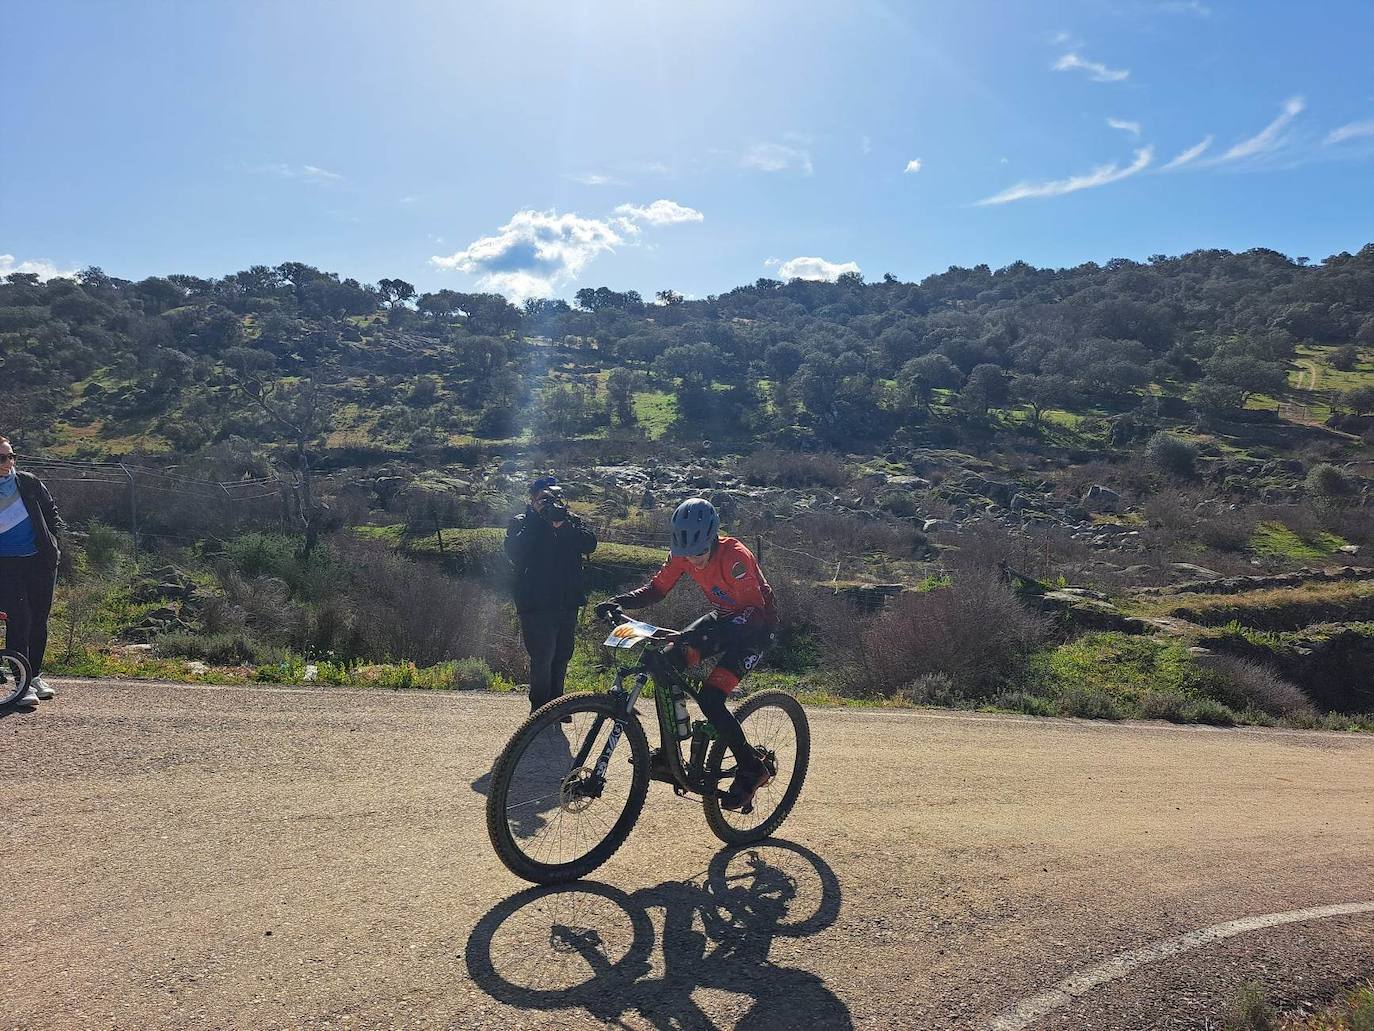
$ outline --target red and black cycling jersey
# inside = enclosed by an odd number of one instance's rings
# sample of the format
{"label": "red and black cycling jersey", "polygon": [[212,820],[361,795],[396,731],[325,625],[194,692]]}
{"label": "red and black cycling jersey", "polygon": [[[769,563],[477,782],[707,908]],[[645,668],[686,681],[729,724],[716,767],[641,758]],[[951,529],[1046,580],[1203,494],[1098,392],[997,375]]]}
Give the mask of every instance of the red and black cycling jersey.
{"label": "red and black cycling jersey", "polygon": [[625,609],[639,609],[663,599],[685,573],[695,581],[721,618],[748,623],[763,622],[776,623],[777,615],[773,592],[752,553],[737,539],[722,535],[713,546],[709,560],[703,569],[696,569],[685,556],[670,557],[647,585],[614,599]]}

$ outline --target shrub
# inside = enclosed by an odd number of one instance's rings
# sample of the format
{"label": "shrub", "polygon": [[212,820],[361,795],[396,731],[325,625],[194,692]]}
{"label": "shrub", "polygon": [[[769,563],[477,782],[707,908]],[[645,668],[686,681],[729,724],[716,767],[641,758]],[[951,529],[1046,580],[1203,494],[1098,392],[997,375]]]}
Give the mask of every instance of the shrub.
{"label": "shrub", "polygon": [[1055,700],[1025,691],[1011,691],[1001,693],[992,698],[989,705],[994,708],[1038,716],[1060,716],[1060,708]]}
{"label": "shrub", "polygon": [[102,522],[94,521],[87,528],[85,544],[85,554],[91,566],[97,571],[106,572],[113,568],[122,557],[127,539],[125,534]]}
{"label": "shrub", "polygon": [[1232,655],[1215,655],[1208,659],[1206,665],[1210,675],[1207,679],[1206,689],[1213,698],[1235,710],[1253,708],[1273,716],[1285,716],[1313,708],[1311,701],[1301,688],[1284,678],[1273,668],[1258,662]]}
{"label": "shrub", "polygon": [[451,664],[450,685],[454,690],[480,690],[489,688],[494,678],[494,673],[484,660],[477,658],[465,658]]}
{"label": "shrub", "polygon": [[796,488],[813,486],[842,487],[850,481],[850,475],[842,460],[830,453],[808,453],[765,449],[751,453],[742,463],[741,475],[748,483]]}
{"label": "shrub", "polygon": [[280,653],[268,644],[251,636],[233,633],[201,634],[174,632],[162,635],[153,641],[154,650],[159,656],[193,659],[216,665],[267,664],[277,660]]}
{"label": "shrub", "polygon": [[949,674],[937,672],[920,674],[898,692],[898,696],[916,705],[957,707],[966,700]]}
{"label": "shrub", "polygon": [[1353,486],[1348,476],[1340,469],[1328,463],[1322,463],[1313,467],[1308,474],[1306,482],[1309,490],[1319,497],[1327,499],[1344,498],[1353,492]]}
{"label": "shrub", "polygon": [[948,676],[956,689],[973,699],[986,698],[1021,668],[1025,656],[1044,638],[1049,624],[1044,617],[1025,608],[1008,586],[995,575],[968,570],[960,574],[951,587],[902,595],[858,637],[852,674],[860,678],[859,689],[891,697],[922,674],[938,673]]}
{"label": "shrub", "polygon": [[1076,685],[1069,688],[1062,697],[1062,704],[1065,712],[1071,716],[1090,719],[1120,720],[1126,717],[1113,697],[1104,690],[1083,685]]}
{"label": "shrub", "polygon": [[1168,433],[1161,431],[1152,435],[1146,445],[1145,452],[1148,459],[1156,468],[1168,475],[1180,477],[1188,477],[1193,475],[1198,454],[1197,445]]}
{"label": "shrub", "polygon": [[1279,1026],[1277,1015],[1267,1000],[1263,988],[1257,984],[1250,984],[1242,988],[1231,1006],[1223,1024],[1224,1031],[1277,1031]]}

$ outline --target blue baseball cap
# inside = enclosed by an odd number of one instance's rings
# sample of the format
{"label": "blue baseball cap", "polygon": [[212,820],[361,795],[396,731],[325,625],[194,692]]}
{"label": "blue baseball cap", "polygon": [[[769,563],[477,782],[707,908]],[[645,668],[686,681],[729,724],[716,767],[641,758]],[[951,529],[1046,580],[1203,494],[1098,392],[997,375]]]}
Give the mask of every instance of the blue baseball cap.
{"label": "blue baseball cap", "polygon": [[557,485],[559,481],[556,476],[551,475],[547,475],[535,479],[530,486],[529,493],[533,495],[541,491]]}

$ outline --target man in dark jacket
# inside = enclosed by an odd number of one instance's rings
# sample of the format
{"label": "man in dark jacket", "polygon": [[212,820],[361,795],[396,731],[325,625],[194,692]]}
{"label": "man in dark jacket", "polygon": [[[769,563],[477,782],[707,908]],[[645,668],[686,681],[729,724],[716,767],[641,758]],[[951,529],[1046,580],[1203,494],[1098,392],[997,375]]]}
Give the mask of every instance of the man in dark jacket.
{"label": "man in dark jacket", "polygon": [[508,524],[504,548],[515,569],[514,597],[530,665],[530,702],[532,711],[563,694],[567,666],[572,656],[578,608],[587,602],[582,561],[596,549],[597,541],[593,531],[568,511],[555,476],[543,476],[531,483],[527,509]]}
{"label": "man in dark jacket", "polygon": [[66,528],[46,487],[35,475],[16,470],[17,456],[9,439],[0,435],[0,611],[7,613],[7,646],[26,655],[33,678],[29,692],[20,701],[29,704],[54,697],[55,692],[40,676],[48,639],[48,625],[60,555],[57,533]]}

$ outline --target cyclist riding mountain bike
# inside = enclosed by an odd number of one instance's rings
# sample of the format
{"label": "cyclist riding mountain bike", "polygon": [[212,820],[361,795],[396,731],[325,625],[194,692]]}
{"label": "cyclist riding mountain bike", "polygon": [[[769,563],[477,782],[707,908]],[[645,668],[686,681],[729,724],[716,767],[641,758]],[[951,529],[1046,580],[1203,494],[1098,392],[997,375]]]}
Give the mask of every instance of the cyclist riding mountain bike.
{"label": "cyclist riding mountain bike", "polygon": [[773,642],[778,618],[773,593],[753,554],[736,538],[718,535],[719,519],[713,504],[702,498],[690,498],[679,505],[672,516],[670,556],[647,585],[608,600],[596,609],[600,617],[612,616],[622,609],[639,609],[661,601],[685,574],[696,582],[714,608],[685,628],[668,652],[680,667],[693,666],[712,656],[717,660],[699,697],[702,710],[735,757],[738,771],[720,806],[724,809],[737,810],[749,805],[758,789],[772,780],[770,772],[747,741],[740,723],[724,702]]}

